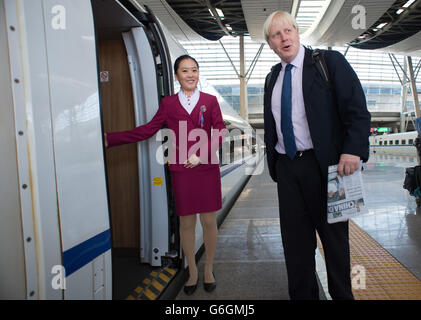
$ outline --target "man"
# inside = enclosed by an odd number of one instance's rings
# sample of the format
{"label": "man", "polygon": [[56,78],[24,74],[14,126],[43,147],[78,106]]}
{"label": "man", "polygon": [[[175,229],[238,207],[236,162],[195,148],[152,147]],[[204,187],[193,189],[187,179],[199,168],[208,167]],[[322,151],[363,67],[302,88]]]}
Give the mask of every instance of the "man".
{"label": "man", "polygon": [[340,176],[352,174],[358,168],[360,159],[367,162],[369,151],[368,137],[370,130],[370,115],[367,109],[364,94],[357,76],[345,58],[337,51],[326,51],[325,57],[332,85],[331,89],[320,74],[312,60],[312,51],[303,47],[300,43],[298,27],[293,17],[286,12],[276,11],[268,17],[264,26],[265,38],[271,49],[281,58],[281,62],[274,66],[266,78],[264,100],[264,115],[265,139],[270,176],[277,183],[279,203],[281,231],[288,276],[289,292],[291,299],[320,299],[315,270],[316,229],[322,242],[327,267],[329,292],[333,299],[353,299],[350,275],[350,267],[348,222],[327,224],[327,186],[328,166],[338,164],[338,171]]}

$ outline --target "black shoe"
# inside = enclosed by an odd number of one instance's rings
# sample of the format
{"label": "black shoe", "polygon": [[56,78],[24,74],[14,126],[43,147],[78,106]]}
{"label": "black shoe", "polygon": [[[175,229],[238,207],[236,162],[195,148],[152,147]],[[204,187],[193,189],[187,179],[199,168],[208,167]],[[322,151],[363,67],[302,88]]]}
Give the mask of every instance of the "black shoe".
{"label": "black shoe", "polygon": [[197,287],[197,283],[194,285],[188,286],[184,286],[184,293],[187,295],[191,295],[196,291]]}
{"label": "black shoe", "polygon": [[216,287],[216,279],[214,274],[212,271],[213,277],[214,275],[215,281],[211,283],[209,283],[203,282],[205,291],[210,292],[214,291]]}
{"label": "black shoe", "polygon": [[187,295],[191,295],[195,292],[197,288],[198,281],[197,279],[196,284],[188,286],[184,286],[184,293]]}

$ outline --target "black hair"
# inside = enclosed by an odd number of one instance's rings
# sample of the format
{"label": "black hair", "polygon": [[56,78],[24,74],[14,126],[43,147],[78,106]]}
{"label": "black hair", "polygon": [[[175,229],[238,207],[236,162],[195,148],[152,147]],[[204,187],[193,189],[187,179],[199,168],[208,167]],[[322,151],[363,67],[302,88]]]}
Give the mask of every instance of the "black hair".
{"label": "black hair", "polygon": [[199,65],[195,58],[194,58],[189,55],[185,54],[185,55],[180,56],[175,60],[174,67],[174,73],[177,74],[177,70],[179,69],[180,62],[186,59],[190,59],[194,61],[198,69],[199,67]]}

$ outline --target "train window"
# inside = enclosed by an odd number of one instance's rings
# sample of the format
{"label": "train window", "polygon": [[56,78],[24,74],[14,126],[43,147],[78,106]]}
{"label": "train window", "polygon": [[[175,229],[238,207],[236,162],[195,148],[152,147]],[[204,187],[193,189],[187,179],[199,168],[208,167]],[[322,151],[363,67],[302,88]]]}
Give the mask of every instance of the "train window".
{"label": "train window", "polygon": [[231,124],[232,128],[228,133],[224,140],[222,146],[219,151],[220,167],[227,165],[227,164],[240,163],[247,157],[251,156],[257,153],[257,142],[256,135],[254,132],[250,134],[250,133],[238,128]]}
{"label": "train window", "polygon": [[414,140],[413,139],[409,139],[409,144],[412,145],[414,144]]}
{"label": "train window", "polygon": [[387,141],[384,141],[384,145],[387,145]]}
{"label": "train window", "polygon": [[395,145],[398,145],[399,144],[399,140],[395,140]]}
{"label": "train window", "polygon": [[402,139],[404,140],[401,140],[401,144],[405,145],[406,144],[406,140]]}
{"label": "train window", "polygon": [[224,164],[223,158],[224,154],[223,153],[223,148],[221,148],[223,147],[219,148],[218,152],[219,162],[220,167],[222,167],[227,164],[225,162]]}
{"label": "train window", "polygon": [[389,145],[393,145],[393,140],[390,140],[389,143]]}
{"label": "train window", "polygon": [[382,145],[382,141],[381,142],[380,140],[379,145]]}

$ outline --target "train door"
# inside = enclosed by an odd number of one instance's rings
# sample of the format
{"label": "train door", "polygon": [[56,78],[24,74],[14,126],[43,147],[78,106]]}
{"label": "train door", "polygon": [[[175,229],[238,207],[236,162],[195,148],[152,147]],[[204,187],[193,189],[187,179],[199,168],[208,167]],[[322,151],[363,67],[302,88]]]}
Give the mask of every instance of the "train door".
{"label": "train door", "polygon": [[[164,157],[154,150],[160,150],[162,142],[152,139],[137,144],[139,183],[141,187],[139,191],[140,211],[140,260],[155,266],[160,266],[162,252],[168,252],[168,232],[161,232],[168,230],[168,205],[165,187],[165,168],[157,157]],[[145,123],[153,117],[159,104],[156,67],[152,50],[144,27],[133,28],[128,32],[122,33],[126,49],[133,93],[134,115],[136,127]]]}
{"label": "train door", "polygon": [[[110,148],[105,151],[106,159],[108,190],[112,236],[114,286],[124,282],[123,276],[130,267],[124,265],[124,261],[132,261],[144,264],[143,273],[149,272],[151,267],[157,267],[167,263],[169,258],[178,259],[178,250],[177,222],[171,194],[168,169],[157,159],[162,142],[153,137],[147,141]],[[169,61],[165,52],[165,46],[159,44],[162,39],[151,15],[137,10],[133,7],[127,8],[128,2],[124,6],[118,1],[92,1],[97,37],[97,48],[100,77],[100,95],[104,132],[124,131],[146,123],[151,120],[158,108],[161,97],[171,93],[170,78],[168,72]],[[135,275],[131,278],[140,278]]]}

